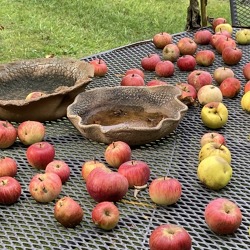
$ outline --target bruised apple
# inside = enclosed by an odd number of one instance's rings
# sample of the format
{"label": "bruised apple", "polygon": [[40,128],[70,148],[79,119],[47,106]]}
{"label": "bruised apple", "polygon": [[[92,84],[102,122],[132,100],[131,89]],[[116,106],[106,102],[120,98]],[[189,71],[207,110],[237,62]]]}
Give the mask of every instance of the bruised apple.
{"label": "bruised apple", "polygon": [[80,224],[83,218],[84,214],[84,212],[78,202],[77,202],[73,199],[71,197],[65,196],[57,201],[54,207],[54,216],[57,221],[65,227],[68,228],[73,228]]}
{"label": "bruised apple", "polygon": [[232,69],[227,67],[219,67],[215,69],[213,73],[213,77],[216,82],[220,85],[225,79],[230,77],[234,77],[234,73]]}
{"label": "bruised apple", "polygon": [[208,132],[204,134],[203,135],[200,140],[200,143],[201,147],[205,145],[206,143],[215,142],[221,145],[226,144],[226,142],[225,138],[222,134],[215,132]]}
{"label": "bruised apple", "polygon": [[212,78],[211,74],[207,71],[201,70],[195,70],[190,73],[189,74],[187,78],[188,83],[192,85],[196,90],[197,91],[203,86],[212,84],[213,79]]}
{"label": "bruised apple", "polygon": [[195,88],[191,85],[187,83],[180,83],[182,82],[178,83],[177,82],[176,87],[177,87],[182,91],[181,93],[180,100],[187,105],[191,105],[195,103],[197,96],[197,92]]}

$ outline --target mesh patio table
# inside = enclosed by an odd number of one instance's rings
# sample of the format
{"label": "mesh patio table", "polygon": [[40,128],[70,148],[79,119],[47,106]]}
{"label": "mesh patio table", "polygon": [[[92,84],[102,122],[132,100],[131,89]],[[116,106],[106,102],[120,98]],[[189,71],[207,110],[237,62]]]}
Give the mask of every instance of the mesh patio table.
{"label": "mesh patio table", "polygon": [[[64,184],[59,198],[68,195],[80,203],[85,212],[83,222],[74,229],[67,229],[62,226],[54,219],[53,212],[55,201],[47,204],[39,204],[31,196],[28,189],[29,181],[38,171],[29,166],[25,157],[26,147],[17,141],[11,148],[2,151],[0,155],[7,155],[14,158],[18,164],[18,171],[16,178],[22,185],[22,194],[18,202],[10,206],[0,205],[0,244],[2,249],[115,249],[148,249],[148,241],[151,231],[160,224],[171,223],[183,226],[191,235],[193,249],[250,249],[248,230],[250,223],[249,207],[250,201],[250,166],[249,159],[250,137],[250,115],[243,111],[240,106],[240,99],[243,94],[243,88],[239,95],[232,99],[224,99],[224,103],[229,109],[229,119],[226,126],[216,131],[225,136],[227,145],[232,154],[233,177],[228,185],[220,191],[213,191],[204,187],[197,179],[198,154],[200,149],[199,141],[203,134],[211,131],[203,125],[200,116],[201,106],[192,106],[174,132],[164,138],[148,144],[132,148],[132,158],[147,161],[151,169],[150,183],[154,178],[165,175],[176,178],[182,183],[183,192],[180,200],[174,205],[165,207],[154,205],[149,197],[147,189],[140,192],[136,199],[131,188],[122,201],[116,203],[120,211],[120,220],[118,225],[114,230],[107,232],[97,228],[91,221],[91,210],[97,204],[87,193],[86,186],[81,176],[81,167],[84,162],[95,158],[100,161],[105,163],[104,152],[106,145],[83,138],[66,117],[53,121],[44,122],[47,130],[45,140],[53,144],[56,150],[56,159],[61,159],[68,163],[71,168],[71,175],[69,181]],[[81,59],[88,61],[95,58],[101,58],[107,62],[110,71],[106,76],[94,79],[87,89],[105,86],[116,86],[120,84],[122,74],[128,69],[134,67],[140,67],[140,59],[150,53],[157,53],[161,55],[161,50],[155,48],[151,40],[147,40],[87,57]],[[204,220],[204,210],[209,201],[218,197],[226,197],[237,203],[241,209],[243,216],[242,224],[234,235],[224,236],[217,236],[209,230]],[[250,61],[250,46],[239,46],[243,51],[243,57],[239,64],[231,67],[243,85],[246,81],[243,77],[242,72],[243,65]],[[176,67],[175,76],[165,79],[170,84],[187,80],[188,72],[180,72]],[[197,66],[196,68],[206,70],[213,74],[214,69],[224,65],[221,56],[215,52],[216,59],[213,65],[206,68]],[[173,35],[174,43],[182,37],[193,37],[194,32],[185,32]],[[155,72],[145,72],[145,82],[155,78]],[[201,45],[199,49],[213,49],[208,45]]]}

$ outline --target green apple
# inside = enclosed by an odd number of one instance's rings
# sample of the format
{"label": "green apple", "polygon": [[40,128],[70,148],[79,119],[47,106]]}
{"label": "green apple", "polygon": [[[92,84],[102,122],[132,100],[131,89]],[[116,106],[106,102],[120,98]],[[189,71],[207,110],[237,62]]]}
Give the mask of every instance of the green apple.
{"label": "green apple", "polygon": [[213,155],[221,156],[223,158],[230,164],[231,164],[231,153],[230,151],[225,145],[214,142],[209,142],[211,143],[207,143],[200,149],[199,156],[199,160],[200,162],[206,158]]}
{"label": "green apple", "polygon": [[226,106],[221,102],[210,102],[203,106],[203,107],[201,111],[201,119],[205,126],[212,129],[217,129],[223,127],[226,123],[228,119],[228,110]]}
{"label": "green apple", "polygon": [[223,31],[227,31],[231,34],[233,33],[233,29],[231,25],[228,23],[222,23],[218,25],[215,27],[215,33]]}
{"label": "green apple", "polygon": [[197,174],[198,178],[204,185],[210,189],[215,190],[219,190],[226,186],[229,182],[231,180],[232,174],[232,168],[228,162],[220,156],[216,155],[214,155],[206,158],[199,163],[197,170]]}
{"label": "green apple", "polygon": [[245,45],[250,44],[250,29],[240,29],[242,30],[238,30],[236,33],[235,38],[238,44]]}
{"label": "green apple", "polygon": [[246,111],[246,112],[250,112],[250,91],[247,92],[242,96],[241,101],[241,105],[242,109]]}

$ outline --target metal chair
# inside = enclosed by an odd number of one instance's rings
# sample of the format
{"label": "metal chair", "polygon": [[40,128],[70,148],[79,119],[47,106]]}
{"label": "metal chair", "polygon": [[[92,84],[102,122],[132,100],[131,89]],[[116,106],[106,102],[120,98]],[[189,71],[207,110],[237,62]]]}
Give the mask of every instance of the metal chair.
{"label": "metal chair", "polygon": [[239,27],[250,28],[250,0],[230,0],[231,17],[232,21],[232,26],[235,27]]}

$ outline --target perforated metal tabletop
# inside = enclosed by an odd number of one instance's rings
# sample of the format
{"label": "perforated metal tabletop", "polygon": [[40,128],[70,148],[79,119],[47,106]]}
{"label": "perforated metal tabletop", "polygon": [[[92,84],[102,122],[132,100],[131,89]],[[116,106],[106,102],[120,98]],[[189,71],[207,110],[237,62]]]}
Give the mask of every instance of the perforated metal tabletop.
{"label": "perforated metal tabletop", "polygon": [[[28,165],[25,155],[26,147],[17,141],[11,148],[1,151],[1,155],[7,155],[14,158],[18,163],[18,171],[16,178],[22,185],[22,194],[18,202],[10,206],[0,205],[0,249],[99,249],[104,250],[131,249],[135,250],[148,249],[148,241],[151,231],[160,224],[171,223],[183,226],[191,235],[193,249],[250,249],[250,239],[248,233],[248,228],[250,224],[250,162],[249,158],[250,146],[250,116],[240,108],[240,99],[244,90],[234,99],[223,99],[229,111],[229,120],[224,128],[217,130],[226,137],[227,145],[232,154],[233,177],[228,185],[220,191],[213,191],[206,188],[198,181],[196,173],[198,164],[199,142],[202,135],[210,130],[203,125],[200,116],[201,106],[190,107],[187,113],[176,130],[168,136],[157,141],[145,145],[132,148],[132,158],[147,161],[151,169],[150,183],[154,178],[165,175],[177,178],[182,184],[183,190],[181,198],[176,204],[166,207],[154,206],[149,197],[147,190],[140,191],[136,200],[133,196],[133,190],[129,190],[125,198],[116,204],[120,211],[121,216],[118,225],[114,230],[107,232],[97,228],[91,221],[91,211],[96,202],[88,195],[85,184],[81,176],[81,167],[84,162],[94,158],[105,163],[104,155],[105,145],[83,138],[66,117],[55,121],[49,121],[45,123],[47,131],[45,140],[53,144],[56,150],[56,158],[66,161],[71,168],[71,175],[69,181],[65,184],[59,197],[70,196],[80,203],[85,212],[83,222],[74,229],[66,229],[55,220],[53,214],[54,202],[46,204],[39,204],[32,198],[28,190],[29,181],[38,171]],[[137,43],[82,59],[87,61],[98,56],[108,63],[109,73],[104,77],[94,78],[88,89],[103,86],[114,86],[119,85],[122,74],[131,67],[139,67],[141,58],[152,52],[161,54],[161,50],[156,49],[150,40]],[[209,201],[218,197],[227,197],[238,204],[243,214],[243,220],[241,226],[234,235],[226,236],[218,236],[210,231],[204,221],[204,210]],[[245,63],[250,61],[250,46],[240,46],[243,51],[243,58],[239,64],[231,67],[243,85],[247,81],[243,78],[242,68]],[[180,80],[186,81],[188,72],[181,72],[176,68],[175,76],[163,80],[173,84]],[[207,68],[196,67],[213,72],[215,68],[224,65],[220,55],[216,54],[216,60],[213,65]],[[193,33],[181,33],[174,35],[174,42],[185,36],[193,37]],[[153,72],[146,72],[146,82],[156,76]],[[198,49],[212,48],[204,45]]]}

